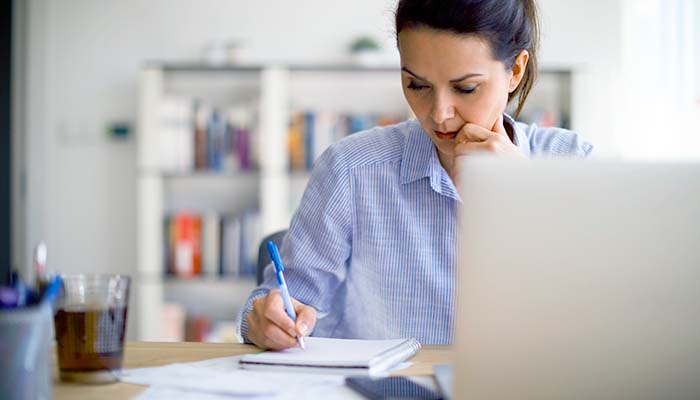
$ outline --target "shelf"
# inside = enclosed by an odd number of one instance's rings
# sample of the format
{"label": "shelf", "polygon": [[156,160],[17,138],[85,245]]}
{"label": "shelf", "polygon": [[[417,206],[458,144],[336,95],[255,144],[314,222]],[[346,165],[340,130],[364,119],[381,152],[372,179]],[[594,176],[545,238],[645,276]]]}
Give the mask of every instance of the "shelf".
{"label": "shelf", "polygon": [[241,175],[201,173],[183,174],[168,175],[163,181],[163,191],[164,195],[163,204],[164,212],[173,212],[181,210],[214,212],[234,214],[256,207],[259,203],[260,181],[258,173],[248,173]]}
{"label": "shelf", "polygon": [[163,282],[163,301],[177,303],[183,306],[188,314],[194,314],[205,315],[214,320],[234,320],[238,313],[245,303],[249,295],[256,285],[255,278],[239,278],[225,277],[220,279],[212,278],[195,278],[191,279],[165,278]]}
{"label": "shelf", "polygon": [[213,73],[203,70],[193,70],[185,74],[163,72],[163,94],[194,99],[206,99],[207,104],[215,107],[224,109],[232,105],[246,104],[254,108],[257,104],[261,89],[260,72],[242,71],[235,73]]}
{"label": "shelf", "polygon": [[216,179],[235,180],[256,179],[260,177],[260,170],[232,171],[225,171],[221,172],[217,171],[201,170],[195,170],[197,171],[181,172],[156,172],[154,173],[159,174],[165,179]]}
{"label": "shelf", "polygon": [[177,288],[184,286],[195,286],[199,285],[206,286],[212,285],[216,286],[239,287],[255,287],[255,276],[202,276],[187,278],[183,278],[172,276],[163,276],[163,282],[166,289]]}
{"label": "shelf", "polygon": [[553,66],[549,67],[539,68],[539,75],[571,75],[573,71],[573,70],[563,66]]}
{"label": "shelf", "polygon": [[312,170],[295,170],[289,172],[289,177],[292,179],[308,179],[311,175]]}
{"label": "shelf", "polygon": [[[385,72],[400,73],[400,66],[396,65],[365,65],[349,63],[284,64],[272,64],[268,65],[258,64],[225,64],[217,65],[198,62],[168,62],[150,61],[145,63],[145,68],[152,68],[159,69],[167,73],[215,73],[219,72],[228,73],[259,73],[268,68],[279,66],[291,72]],[[539,74],[571,74],[574,68],[566,65],[547,65],[539,68]]]}
{"label": "shelf", "polygon": [[[215,72],[260,72],[267,68],[274,67],[276,65],[246,64],[225,64],[217,65],[195,62],[164,63],[152,61],[146,63],[146,68],[154,68],[161,69],[165,72],[182,72],[186,73]],[[292,72],[300,71],[317,72],[327,71],[328,72],[364,72],[368,71],[373,72],[400,72],[399,66],[383,65],[374,66],[345,63],[320,64],[288,64],[280,66]]]}
{"label": "shelf", "polygon": [[317,69],[300,70],[290,72],[289,85],[289,101],[291,110],[312,110],[322,112],[372,114],[374,113],[403,115],[407,114],[408,107],[403,94],[399,70],[383,69],[345,69],[343,74],[339,75],[337,70]]}

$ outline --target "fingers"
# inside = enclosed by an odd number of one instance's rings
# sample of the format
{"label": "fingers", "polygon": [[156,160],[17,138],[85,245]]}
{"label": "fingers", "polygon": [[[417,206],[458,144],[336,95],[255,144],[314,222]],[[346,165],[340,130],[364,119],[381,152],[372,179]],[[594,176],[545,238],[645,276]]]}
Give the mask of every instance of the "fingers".
{"label": "fingers", "polygon": [[468,135],[467,130],[469,124],[467,123],[460,129],[455,138],[455,143],[462,143],[470,140]]}
{"label": "fingers", "polygon": [[469,141],[476,142],[486,141],[495,134],[499,134],[508,136],[503,123],[503,116],[501,113],[490,130],[472,123],[466,123],[458,133],[455,139],[456,143],[460,143]]}
{"label": "fingers", "polygon": [[479,142],[466,142],[457,144],[454,151],[456,157],[465,156],[476,154],[482,154],[487,153],[508,156],[518,159],[527,159],[516,146],[506,136],[494,134],[492,137],[485,141]]}
{"label": "fingers", "polygon": [[498,142],[494,140],[488,140],[490,141],[472,142],[468,142],[460,143],[455,146],[455,154],[459,156],[460,155],[468,155],[478,153],[497,153],[499,149]]}
{"label": "fingers", "polygon": [[254,318],[249,318],[249,337],[254,343],[260,347],[268,349],[279,350],[294,347],[297,345],[296,339],[276,325],[267,321]]}
{"label": "fingers", "polygon": [[271,290],[266,297],[267,299],[264,308],[264,317],[285,331],[291,336],[296,336],[295,325],[293,321],[286,312],[283,300],[279,290]]}
{"label": "fingers", "polygon": [[295,312],[297,313],[296,326],[296,332],[301,336],[307,336],[313,329],[316,323],[317,317],[316,310],[312,307],[301,303],[293,299],[293,301],[295,308]]}
{"label": "fingers", "polygon": [[279,290],[271,290],[267,295],[256,300],[253,304],[253,309],[247,317],[248,325],[248,338],[257,345],[264,348],[279,350],[298,346],[296,337],[308,335],[312,331],[317,319],[316,310],[312,307],[291,299],[297,315],[296,323],[289,317],[284,308],[284,303]]}
{"label": "fingers", "polygon": [[457,136],[462,135],[462,140],[457,139],[455,147],[455,156],[466,155],[477,153],[516,154],[520,155],[519,150],[512,143],[505,128],[503,114],[500,114],[493,125],[492,130],[489,130],[474,124],[466,124]]}
{"label": "fingers", "polygon": [[267,295],[256,300],[253,304],[253,309],[249,314],[247,318],[249,328],[248,333],[249,339],[258,346],[263,348],[279,350],[296,346],[296,333],[294,323],[284,310],[283,302],[280,294],[278,290],[272,290]]}
{"label": "fingers", "polygon": [[508,135],[504,125],[504,121],[503,114],[500,114],[496,121],[495,121],[494,125],[491,130],[492,131],[496,133],[504,135],[507,137]]}
{"label": "fingers", "polygon": [[471,123],[466,123],[458,133],[455,139],[455,143],[472,142],[479,142],[487,140],[494,133],[487,129]]}

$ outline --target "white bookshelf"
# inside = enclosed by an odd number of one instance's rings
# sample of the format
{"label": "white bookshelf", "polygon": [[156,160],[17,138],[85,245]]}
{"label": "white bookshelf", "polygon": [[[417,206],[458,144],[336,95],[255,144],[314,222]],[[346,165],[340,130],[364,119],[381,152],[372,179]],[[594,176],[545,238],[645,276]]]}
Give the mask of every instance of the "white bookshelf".
{"label": "white bookshelf", "polygon": [[[136,317],[139,340],[159,340],[161,336],[160,318],[164,301],[181,303],[189,313],[208,313],[214,319],[233,319],[254,286],[254,278],[216,277],[208,276],[184,280],[165,276],[163,253],[163,219],[165,215],[181,210],[203,212],[236,213],[254,206],[259,207],[263,234],[287,228],[293,211],[300,199],[309,176],[308,172],[289,172],[288,137],[290,118],[294,112],[304,110],[363,113],[372,112],[406,114],[407,110],[401,90],[398,68],[366,68],[351,66],[219,66],[181,65],[151,65],[141,71],[138,142],[138,261],[135,283]],[[255,133],[257,142],[259,169],[244,172],[172,171],[162,169],[159,148],[160,123],[159,106],[168,95],[203,99],[214,105],[224,107],[244,101],[256,109]]]}

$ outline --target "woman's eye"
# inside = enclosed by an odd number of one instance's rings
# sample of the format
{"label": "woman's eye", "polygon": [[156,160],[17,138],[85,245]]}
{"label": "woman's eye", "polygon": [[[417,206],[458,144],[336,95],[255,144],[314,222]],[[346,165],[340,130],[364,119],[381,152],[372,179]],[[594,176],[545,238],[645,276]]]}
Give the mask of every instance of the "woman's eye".
{"label": "woman's eye", "polygon": [[460,93],[465,94],[469,94],[474,92],[477,90],[478,86],[471,86],[469,87],[455,87],[455,90]]}
{"label": "woman's eye", "polygon": [[415,82],[409,82],[407,88],[412,90],[419,91],[428,88],[428,86],[416,84]]}

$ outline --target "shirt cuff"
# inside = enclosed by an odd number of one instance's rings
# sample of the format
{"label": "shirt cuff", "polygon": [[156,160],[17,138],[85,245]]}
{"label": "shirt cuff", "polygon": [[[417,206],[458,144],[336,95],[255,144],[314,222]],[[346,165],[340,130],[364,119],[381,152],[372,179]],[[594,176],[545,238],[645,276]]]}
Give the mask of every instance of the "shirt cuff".
{"label": "shirt cuff", "polygon": [[267,289],[260,288],[253,291],[240,312],[238,316],[237,331],[238,329],[237,335],[240,341],[247,344],[254,344],[248,337],[248,323],[247,318],[249,314],[252,310],[254,301],[268,294],[269,290]]}

